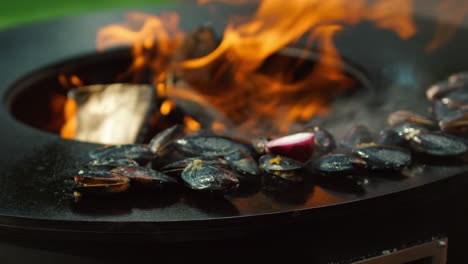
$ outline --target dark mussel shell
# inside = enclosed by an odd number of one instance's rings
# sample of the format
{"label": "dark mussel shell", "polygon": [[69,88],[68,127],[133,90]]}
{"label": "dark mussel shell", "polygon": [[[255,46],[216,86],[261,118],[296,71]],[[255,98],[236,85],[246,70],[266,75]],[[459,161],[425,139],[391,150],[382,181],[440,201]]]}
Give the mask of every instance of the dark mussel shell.
{"label": "dark mussel shell", "polygon": [[432,101],[436,100],[440,100],[443,97],[449,92],[464,88],[467,85],[463,82],[439,81],[441,82],[436,83],[429,87],[426,91],[426,96],[428,100]]}
{"label": "dark mussel shell", "polygon": [[265,155],[261,157],[260,156],[259,163],[260,168],[266,171],[271,173],[280,172],[286,172],[296,170],[301,168],[305,165],[304,164],[292,159],[286,157],[275,155]]}
{"label": "dark mussel shell", "polygon": [[434,118],[434,119],[439,120],[443,119],[444,117],[448,115],[452,112],[458,110],[453,108],[452,108],[445,104],[442,101],[438,100],[437,100],[432,103],[431,111]]}
{"label": "dark mussel shell", "polygon": [[255,151],[258,155],[264,155],[266,152],[266,144],[270,140],[264,137],[261,137],[253,140],[252,141],[252,146]]}
{"label": "dark mussel shell", "polygon": [[309,128],[307,131],[313,132],[315,135],[314,140],[316,153],[322,154],[331,152],[332,151],[336,148],[336,143],[334,138],[332,134],[326,130],[322,128],[318,127],[312,127],[314,128]]}
{"label": "dark mussel shell", "polygon": [[184,153],[195,156],[214,157],[223,157],[228,155],[238,150],[244,151],[252,155],[255,153],[253,147],[249,144],[245,142],[231,138],[222,136],[186,136],[188,137],[181,138],[175,141],[174,144],[177,149]]}
{"label": "dark mussel shell", "polygon": [[448,77],[448,81],[451,83],[461,83],[468,84],[468,72],[464,71],[465,72],[460,72],[453,74]]}
{"label": "dark mussel shell", "polygon": [[459,156],[464,155],[468,153],[468,142],[466,139],[449,134],[440,132],[422,132],[417,134],[416,134],[410,138],[410,145],[411,149],[417,152],[433,156],[446,157]]}
{"label": "dark mussel shell", "polygon": [[370,131],[366,126],[362,125],[355,125],[350,129],[340,142],[340,146],[343,148],[347,149],[351,149],[361,144],[374,142],[373,141],[373,137]]}
{"label": "dark mussel shell", "polygon": [[366,161],[368,170],[384,171],[388,170],[393,171],[397,171],[401,170],[405,167],[411,163],[411,152],[408,150],[400,147],[390,146],[368,145],[370,146],[363,146],[353,149],[352,153]]}
{"label": "dark mussel shell", "polygon": [[138,166],[138,163],[132,159],[124,157],[125,158],[102,157],[104,158],[102,158],[93,160],[87,164],[95,166],[103,165],[122,166],[130,165],[133,166]]}
{"label": "dark mussel shell", "polygon": [[318,172],[322,175],[327,176],[344,176],[353,175],[357,174],[362,173],[367,166],[367,163],[362,159],[353,155],[347,154],[329,154],[324,156],[323,156],[317,160],[312,164],[312,168]]}
{"label": "dark mussel shell", "polygon": [[96,159],[89,162],[86,166],[89,171],[107,171],[111,170],[116,167],[123,166],[139,166],[139,164],[135,161],[131,159],[127,158],[120,158],[116,159],[112,158],[103,158],[101,159]]}
{"label": "dark mussel shell", "polygon": [[118,159],[129,158],[134,160],[140,164],[145,164],[152,160],[154,156],[154,154],[148,146],[137,144],[125,144],[123,145],[115,145],[105,146],[92,151],[89,154],[90,157],[94,159],[104,159],[109,158]]}
{"label": "dark mussel shell", "polygon": [[160,171],[165,172],[169,172],[182,171],[187,167],[192,164],[193,164],[194,161],[200,161],[205,165],[218,167],[227,168],[229,163],[221,158],[215,157],[193,157],[191,158],[187,158],[182,160],[176,161],[166,165],[159,169]]}
{"label": "dark mussel shell", "polygon": [[303,181],[303,177],[295,170],[290,170],[292,171],[275,171],[269,172],[268,171],[267,176],[270,176],[274,178],[281,178],[282,180],[286,180],[292,182],[301,182]]}
{"label": "dark mussel shell", "polygon": [[268,173],[269,176],[275,177],[279,177],[285,180],[296,182],[302,181],[302,177],[296,171],[304,167],[304,164],[292,159],[283,156],[273,155],[263,155],[259,160],[260,168]]}
{"label": "dark mussel shell", "polygon": [[442,118],[439,122],[440,129],[445,132],[450,133],[463,133],[468,132],[468,109],[459,109],[461,110],[454,111],[449,113]]}
{"label": "dark mussel shell", "polygon": [[238,150],[224,157],[225,159],[230,165],[233,169],[243,174],[260,175],[261,171],[257,162],[253,159],[254,158],[244,151],[240,150]]}
{"label": "dark mussel shell", "polygon": [[392,113],[388,116],[387,121],[388,124],[393,125],[398,124],[404,122],[408,122],[429,126],[436,126],[436,122],[428,117],[427,117],[411,111],[400,110]]}
{"label": "dark mussel shell", "polygon": [[406,140],[407,140],[413,135],[421,132],[428,131],[427,127],[422,125],[410,122],[403,122],[395,125],[390,128],[393,131],[400,137]]}
{"label": "dark mussel shell", "polygon": [[392,146],[401,146],[405,144],[406,143],[406,139],[405,138],[400,136],[395,130],[391,129],[387,129],[380,132],[380,136],[377,140],[377,144],[379,145]]}
{"label": "dark mussel shell", "polygon": [[466,88],[456,90],[449,92],[442,97],[439,101],[451,108],[455,109],[468,108],[468,87],[464,87]]}
{"label": "dark mussel shell", "polygon": [[232,173],[224,169],[206,165],[202,164],[202,162],[195,161],[195,162],[184,169],[181,175],[181,177],[185,184],[190,188],[194,190],[205,191],[227,194],[235,190],[239,187],[239,181],[237,177]]}
{"label": "dark mussel shell", "polygon": [[175,179],[155,170],[148,168],[136,166],[121,166],[113,169],[112,172],[128,177],[133,185],[144,187],[157,188],[161,188],[166,185],[176,184],[177,182]]}
{"label": "dark mussel shell", "polygon": [[184,130],[183,126],[179,125],[175,125],[173,126],[168,128],[160,132],[153,137],[148,145],[151,150],[155,153],[159,153],[160,152],[177,138],[182,136],[184,131]]}
{"label": "dark mussel shell", "polygon": [[130,186],[130,179],[122,175],[116,173],[110,172],[88,172],[73,176],[75,182],[79,184],[75,189],[78,193],[101,194],[107,194],[118,193],[126,191]]}

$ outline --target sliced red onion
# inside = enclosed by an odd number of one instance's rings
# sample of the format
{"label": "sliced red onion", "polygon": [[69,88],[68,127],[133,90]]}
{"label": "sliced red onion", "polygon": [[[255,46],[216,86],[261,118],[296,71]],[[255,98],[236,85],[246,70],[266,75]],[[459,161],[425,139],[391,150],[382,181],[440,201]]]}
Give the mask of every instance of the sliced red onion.
{"label": "sliced red onion", "polygon": [[265,149],[268,154],[279,155],[283,156],[305,163],[310,159],[313,153],[314,149],[314,141],[315,135],[311,132],[303,132],[275,139],[270,141],[265,144]]}

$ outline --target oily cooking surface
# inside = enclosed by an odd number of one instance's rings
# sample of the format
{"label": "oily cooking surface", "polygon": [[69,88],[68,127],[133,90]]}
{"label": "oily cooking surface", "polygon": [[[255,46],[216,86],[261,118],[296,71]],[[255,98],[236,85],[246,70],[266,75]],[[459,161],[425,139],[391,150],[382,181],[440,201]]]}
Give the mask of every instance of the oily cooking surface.
{"label": "oily cooking surface", "polygon": [[[227,216],[253,215],[325,206],[372,197],[403,190],[466,172],[468,168],[446,165],[416,166],[406,178],[388,176],[374,178],[364,190],[344,186],[323,186],[310,184],[291,194],[255,193],[241,197],[231,197],[227,199],[214,199],[189,193],[156,195],[127,195],[116,198],[89,201],[79,204],[74,203],[72,192],[65,180],[69,175],[77,171],[87,158],[87,152],[97,145],[70,141],[31,128],[17,122],[9,114],[4,106],[0,110],[0,121],[3,125],[0,135],[2,146],[0,153],[0,215],[20,216],[41,219],[88,221],[144,221],[152,222],[215,218]],[[353,124],[345,122],[351,119],[365,123],[371,127],[381,125],[385,118],[384,113],[405,107],[424,113],[426,106],[423,91],[427,85],[452,73],[464,69],[467,59],[465,54],[456,52],[468,42],[466,30],[461,30],[451,42],[432,54],[424,53],[423,48],[432,35],[435,24],[431,21],[422,19],[417,21],[421,32],[415,37],[406,41],[399,40],[392,34],[378,30],[367,24],[357,26],[337,39],[338,47],[349,60],[364,66],[377,87],[393,87],[383,96],[375,96],[374,104],[389,100],[393,102],[379,112],[370,113],[359,105],[348,105],[344,102],[337,111],[333,123],[327,124],[337,137]],[[12,58],[0,61],[0,90],[3,99],[11,83],[25,74],[48,64],[94,50],[95,31],[101,26],[121,20],[122,15],[118,12],[99,13],[36,24],[0,33],[0,54],[2,58]],[[205,22],[209,15],[207,10],[197,7],[197,12],[193,12],[194,7],[176,8],[182,15],[182,27],[188,29]],[[370,47],[376,52],[368,53]],[[218,30],[224,27],[216,24]],[[79,39],[69,37],[80,35]],[[29,39],[38,40],[33,43]]]}

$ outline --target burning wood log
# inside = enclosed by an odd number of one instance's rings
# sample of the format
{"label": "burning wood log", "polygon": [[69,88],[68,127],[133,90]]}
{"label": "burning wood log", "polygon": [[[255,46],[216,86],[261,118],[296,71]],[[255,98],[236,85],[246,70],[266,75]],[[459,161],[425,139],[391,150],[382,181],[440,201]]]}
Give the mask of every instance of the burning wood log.
{"label": "burning wood log", "polygon": [[[155,96],[155,91],[153,87],[149,85],[123,84],[117,83],[108,85],[93,85],[80,87],[72,90],[68,93],[68,100],[67,104],[74,104],[76,113],[72,114],[72,118],[66,121],[68,124],[73,123],[76,125],[64,125],[70,130],[65,132],[74,139],[84,141],[108,144],[120,144],[141,143],[149,119],[155,108],[156,103]],[[62,130],[62,134],[66,131]]]}
{"label": "burning wood log", "polygon": [[175,102],[178,108],[196,117],[197,121],[201,123],[203,127],[208,128],[212,127],[214,122],[219,121],[226,125],[230,125],[230,121],[203,96],[203,92],[212,92],[211,85],[205,85],[213,81],[219,65],[217,64],[210,64],[200,69],[186,69],[180,65],[186,61],[203,57],[213,52],[217,47],[219,42],[212,27],[204,26],[195,29],[190,33],[178,47],[171,58],[171,64],[166,81],[166,85],[170,88],[168,96]]}
{"label": "burning wood log", "polygon": [[192,31],[176,49],[171,59],[171,67],[168,81],[171,86],[187,86],[183,82],[187,82],[194,86],[212,80],[217,68],[213,63],[207,65],[201,69],[186,69],[180,65],[187,60],[197,59],[206,56],[214,51],[217,47],[219,43],[216,37],[214,30],[210,27],[204,27],[199,27]]}

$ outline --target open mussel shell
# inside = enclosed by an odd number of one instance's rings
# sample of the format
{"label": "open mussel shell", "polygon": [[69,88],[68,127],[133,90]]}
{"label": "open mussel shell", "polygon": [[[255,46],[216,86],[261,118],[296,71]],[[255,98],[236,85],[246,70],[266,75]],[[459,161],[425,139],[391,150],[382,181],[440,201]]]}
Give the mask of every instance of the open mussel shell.
{"label": "open mussel shell", "polygon": [[461,71],[463,72],[459,72],[452,74],[448,77],[448,81],[451,83],[461,83],[468,84],[468,72],[466,71]]}
{"label": "open mussel shell", "polygon": [[411,163],[411,152],[404,148],[393,146],[365,145],[367,146],[360,146],[353,149],[352,153],[357,156],[363,159],[367,164],[367,169],[377,171],[400,171]]}
{"label": "open mussel shell", "polygon": [[217,157],[223,157],[228,155],[238,150],[241,150],[253,156],[255,152],[253,148],[249,143],[231,138],[222,136],[205,136],[201,135],[199,136],[189,136],[181,138],[175,141],[174,144],[177,150],[192,156]]}
{"label": "open mussel shell", "polygon": [[294,170],[290,171],[276,171],[268,172],[267,175],[268,176],[275,178],[280,178],[287,181],[294,182],[298,183],[303,181],[303,175],[300,175],[297,170]]}
{"label": "open mussel shell", "polygon": [[252,141],[252,146],[255,151],[258,155],[262,155],[266,154],[266,145],[269,140],[269,139],[264,137],[260,137],[253,140]]}
{"label": "open mussel shell", "polygon": [[445,115],[439,122],[440,129],[445,132],[458,134],[459,133],[464,133],[468,132],[468,108],[466,109],[462,109],[451,112]]}
{"label": "open mussel shell", "polygon": [[347,132],[340,142],[340,146],[345,149],[351,149],[358,145],[362,144],[367,143],[373,142],[373,136],[369,129],[366,126],[362,125],[355,125]]}
{"label": "open mussel shell", "polygon": [[126,157],[122,158],[106,157],[101,157],[103,158],[92,160],[92,161],[88,163],[88,165],[97,166],[102,165],[121,166],[125,166],[129,165],[134,166],[138,166],[139,164],[134,160]]}
{"label": "open mussel shell", "polygon": [[122,166],[139,166],[139,164],[135,161],[131,159],[127,158],[121,158],[115,159],[111,157],[112,158],[106,158],[96,159],[89,162],[86,166],[86,170],[91,171],[109,171],[117,167]]}
{"label": "open mussel shell", "polygon": [[468,107],[468,87],[464,87],[464,88],[449,92],[444,97],[440,99],[441,102],[452,108],[459,109]]}
{"label": "open mussel shell", "polygon": [[130,186],[130,179],[122,175],[112,172],[88,172],[73,176],[74,180],[77,185],[74,189],[79,193],[84,193],[101,195],[108,194],[118,193],[126,191]]}
{"label": "open mussel shell", "polygon": [[381,131],[380,135],[376,142],[378,145],[393,146],[401,146],[405,144],[406,143],[406,139],[398,134],[395,130],[391,129],[386,129],[382,131]]}
{"label": "open mussel shell", "polygon": [[411,111],[401,110],[397,111],[390,114],[387,119],[387,123],[391,125],[395,125],[404,122],[409,122],[422,125],[425,126],[430,126],[434,127],[437,125],[435,121],[430,118],[417,113]]}
{"label": "open mussel shell", "polygon": [[140,164],[145,164],[152,160],[154,156],[154,154],[149,147],[145,145],[135,144],[126,144],[122,145],[110,145],[104,146],[89,152],[89,156],[94,159],[100,160],[101,159],[110,159],[108,158],[116,159],[120,159],[129,158],[134,160]]}
{"label": "open mussel shell", "polygon": [[[432,106],[432,111],[434,118],[440,121],[446,118],[448,116],[455,114],[453,113],[464,109],[468,109],[468,83],[465,81],[462,86],[455,89],[448,90],[438,96],[436,100],[433,101]],[[461,85],[458,82],[457,85]]]}
{"label": "open mussel shell", "polygon": [[301,163],[295,160],[285,157],[277,155],[265,155],[261,157],[260,156],[259,163],[260,168],[266,171],[271,173],[281,171],[291,171],[299,169],[303,167],[303,163]]}
{"label": "open mussel shell", "polygon": [[392,131],[398,136],[406,141],[407,140],[413,135],[416,134],[430,130],[426,126],[419,124],[406,121],[394,125],[389,129]]}
{"label": "open mussel shell", "polygon": [[153,137],[148,145],[151,150],[155,153],[159,153],[176,139],[182,136],[184,132],[184,127],[180,125],[175,125],[173,126],[168,128],[160,132]]}
{"label": "open mussel shell", "polygon": [[238,150],[224,157],[225,159],[230,165],[233,169],[242,174],[259,175],[261,174],[261,171],[257,162],[253,159],[254,158],[244,151],[240,150]]}
{"label": "open mussel shell", "polygon": [[449,77],[449,80],[443,81],[436,83],[429,87],[426,91],[426,96],[428,100],[432,101],[439,100],[445,96],[447,94],[453,91],[454,91],[465,88],[468,84],[463,81],[454,81],[458,78],[454,76],[453,77]]}
{"label": "open mussel shell", "polygon": [[426,155],[444,157],[449,157],[465,155],[468,153],[468,141],[464,138],[441,132],[422,132],[412,136],[410,139],[410,145],[411,149],[419,153],[426,154]]}
{"label": "open mussel shell", "polygon": [[263,170],[267,172],[269,176],[275,177],[279,177],[286,180],[291,181],[297,182],[302,181],[302,177],[296,171],[304,167],[304,164],[295,160],[285,157],[277,155],[265,155],[259,158],[259,167]]}
{"label": "open mussel shell", "polygon": [[335,149],[336,147],[336,143],[334,138],[332,134],[328,131],[322,128],[318,127],[315,127],[307,129],[307,131],[313,132],[315,136],[314,141],[315,149],[315,153],[323,154],[325,153],[329,153]]}
{"label": "open mussel shell", "polygon": [[228,162],[221,158],[217,157],[191,157],[193,158],[188,158],[181,160],[173,162],[162,167],[159,170],[163,172],[182,172],[185,168],[194,163],[194,161],[200,161],[205,165],[219,167],[224,168],[228,168],[229,166]]}
{"label": "open mussel shell", "polygon": [[331,176],[333,177],[354,175],[362,173],[367,166],[366,161],[360,158],[353,155],[347,154],[330,154],[323,156],[311,164],[311,168],[316,171],[323,176]]}
{"label": "open mussel shell", "polygon": [[183,170],[181,177],[184,183],[190,188],[194,190],[201,191],[205,191],[225,194],[230,193],[237,189],[239,186],[239,181],[237,177],[232,173],[224,169],[215,167],[213,166],[205,165],[201,162],[196,161],[190,165]]}
{"label": "open mussel shell", "polygon": [[149,168],[142,167],[136,166],[121,166],[114,169],[110,171],[127,177],[130,179],[132,186],[154,188],[158,188],[158,189],[162,188],[167,185],[172,185],[178,183],[175,179],[169,176],[162,173]]}

